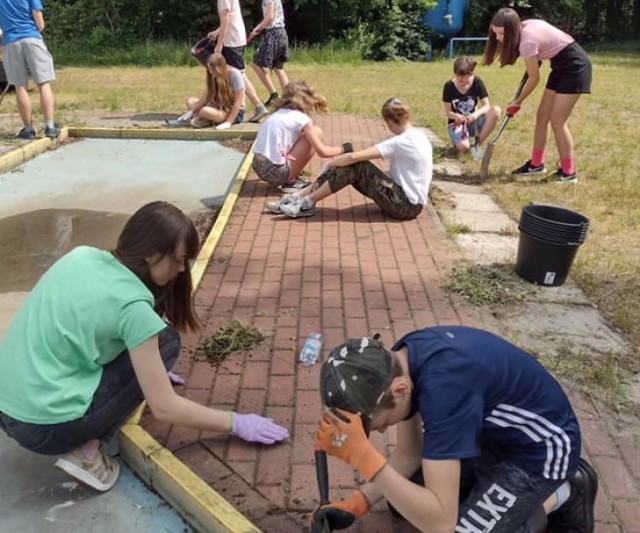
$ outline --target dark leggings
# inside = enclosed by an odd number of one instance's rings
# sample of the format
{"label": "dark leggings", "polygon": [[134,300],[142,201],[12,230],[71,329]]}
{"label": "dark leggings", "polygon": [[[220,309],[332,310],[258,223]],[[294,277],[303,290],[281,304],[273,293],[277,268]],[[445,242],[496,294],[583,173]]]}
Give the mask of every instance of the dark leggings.
{"label": "dark leggings", "polygon": [[[528,474],[514,464],[504,461],[493,462],[494,458],[487,453],[482,459],[468,459],[461,461],[461,488],[458,523],[454,533],[472,533],[489,530],[493,533],[538,533],[545,530],[547,520],[543,506],[544,502],[565,480],[549,480],[540,476]],[[422,470],[418,470],[410,479],[415,483],[424,485]],[[389,504],[392,513],[398,516],[402,516],[398,511]]]}
{"label": "dark leggings", "polygon": [[[60,455],[75,449],[94,439],[98,439],[103,442],[111,441],[119,428],[142,401],[143,395],[133,369],[129,353],[126,349],[112,362],[104,366],[101,380],[90,405],[83,417],[67,422],[48,425],[34,424],[18,421],[0,412],[0,427],[23,447],[37,453],[47,455]],[[159,333],[159,350],[166,369],[172,368],[180,352],[181,345],[179,333],[170,325]]]}

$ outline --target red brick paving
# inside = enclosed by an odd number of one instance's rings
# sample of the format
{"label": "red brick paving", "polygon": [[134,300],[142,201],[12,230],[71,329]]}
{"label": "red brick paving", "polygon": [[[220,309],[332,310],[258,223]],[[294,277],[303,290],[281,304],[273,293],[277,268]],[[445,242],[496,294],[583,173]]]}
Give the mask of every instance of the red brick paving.
{"label": "red brick paving", "polygon": [[[387,344],[413,328],[440,323],[480,325],[483,318],[453,303],[440,284],[456,254],[437,222],[426,212],[413,221],[398,222],[385,218],[374,204],[350,188],[328,198],[319,205],[313,218],[293,220],[265,212],[264,203],[278,195],[251,174],[244,184],[233,213],[196,294],[196,306],[205,325],[201,336],[210,335],[236,317],[266,333],[266,341],[248,353],[233,353],[216,369],[191,355],[200,338],[194,334],[184,339],[185,348],[176,369],[188,378],[186,384],[178,389],[181,394],[207,405],[267,415],[289,428],[291,440],[278,446],[264,447],[246,444],[239,440],[160,423],[146,415],[144,424],[151,434],[265,532],[303,531],[309,513],[318,501],[313,458],[312,433],[321,408],[318,396],[319,365],[309,368],[297,364],[296,355],[301,341],[310,331],[321,329],[328,348],[349,337],[379,332]],[[590,398],[570,392],[584,431],[584,452],[599,473],[601,486],[597,503],[597,533],[640,533],[640,441],[624,421]],[[356,149],[388,137],[381,121],[345,115],[327,115],[318,119],[328,142],[337,144],[351,139]],[[410,532],[416,529],[391,517],[383,503],[345,532]],[[351,468],[329,457],[331,496],[345,495],[358,484]],[[377,446],[389,449],[396,442],[394,431],[373,437]],[[313,176],[318,174],[321,163],[316,157],[309,167]]]}

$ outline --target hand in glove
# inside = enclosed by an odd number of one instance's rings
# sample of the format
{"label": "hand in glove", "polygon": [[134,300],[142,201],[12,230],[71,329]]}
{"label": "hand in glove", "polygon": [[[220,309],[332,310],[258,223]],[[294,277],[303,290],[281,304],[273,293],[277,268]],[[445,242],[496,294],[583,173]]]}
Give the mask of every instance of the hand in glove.
{"label": "hand in glove", "polygon": [[283,440],[289,437],[289,433],[287,429],[273,422],[273,420],[254,414],[246,414],[232,413],[233,418],[233,422],[231,434],[240,438],[248,442],[256,442],[264,444],[272,444]]}
{"label": "hand in glove", "polygon": [[369,504],[363,493],[359,490],[354,490],[347,498],[324,505],[316,508],[310,518],[310,527],[311,533],[320,533],[324,521],[328,522],[330,531],[344,529],[352,525],[356,519],[366,514],[369,510]]}
{"label": "hand in glove", "polygon": [[507,105],[506,111],[507,109],[507,114],[511,117],[515,116],[520,109],[522,105],[512,102]]}
{"label": "hand in glove", "polygon": [[316,432],[316,441],[324,451],[347,462],[361,473],[366,480],[370,480],[386,465],[386,460],[375,448],[366,435],[360,416],[339,409],[325,411],[318,424]]}
{"label": "hand in glove", "polygon": [[229,128],[230,128],[231,124],[230,122],[226,121],[217,125],[215,129],[218,130],[225,130]]}

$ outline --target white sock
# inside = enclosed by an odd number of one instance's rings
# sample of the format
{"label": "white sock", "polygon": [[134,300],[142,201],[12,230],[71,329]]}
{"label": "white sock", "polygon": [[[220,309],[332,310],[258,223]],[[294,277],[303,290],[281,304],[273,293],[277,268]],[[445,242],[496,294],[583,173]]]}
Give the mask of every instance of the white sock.
{"label": "white sock", "polygon": [[53,120],[47,120],[46,123],[46,127],[49,128],[53,128],[55,124]]}
{"label": "white sock", "polygon": [[569,498],[571,494],[571,486],[569,481],[564,482],[555,492],[556,497],[557,501],[555,505],[551,511],[555,511],[559,509]]}

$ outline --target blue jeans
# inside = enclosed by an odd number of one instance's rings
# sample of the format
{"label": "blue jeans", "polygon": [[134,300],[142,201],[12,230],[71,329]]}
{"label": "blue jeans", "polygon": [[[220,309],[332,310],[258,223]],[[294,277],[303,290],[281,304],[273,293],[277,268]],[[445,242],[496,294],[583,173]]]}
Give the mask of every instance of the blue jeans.
{"label": "blue jeans", "polygon": [[[129,353],[126,349],[112,362],[104,366],[101,380],[90,405],[85,414],[80,418],[66,422],[48,425],[34,424],[18,421],[0,411],[0,427],[23,447],[36,453],[47,455],[59,455],[67,453],[94,439],[104,442],[109,442],[114,438],[119,428],[141,402],[144,398],[133,369]],[[172,368],[180,352],[181,345],[179,333],[170,325],[159,333],[159,350],[167,371]]]}

